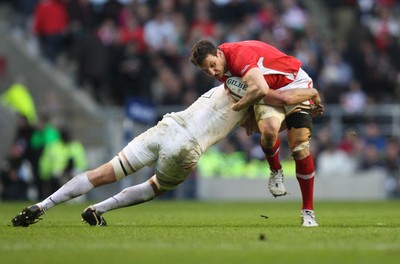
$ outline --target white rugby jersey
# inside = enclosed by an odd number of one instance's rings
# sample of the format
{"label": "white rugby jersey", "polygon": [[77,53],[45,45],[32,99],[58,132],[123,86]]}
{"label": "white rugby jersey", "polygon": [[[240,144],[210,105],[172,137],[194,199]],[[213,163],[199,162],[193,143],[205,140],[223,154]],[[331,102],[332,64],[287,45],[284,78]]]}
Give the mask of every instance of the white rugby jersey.
{"label": "white rugby jersey", "polygon": [[224,138],[239,124],[247,109],[240,111],[233,111],[230,106],[230,102],[223,85],[213,88],[198,98],[193,104],[183,111],[170,113],[165,116],[173,118],[195,138],[199,144],[203,152],[210,146],[218,142]]}

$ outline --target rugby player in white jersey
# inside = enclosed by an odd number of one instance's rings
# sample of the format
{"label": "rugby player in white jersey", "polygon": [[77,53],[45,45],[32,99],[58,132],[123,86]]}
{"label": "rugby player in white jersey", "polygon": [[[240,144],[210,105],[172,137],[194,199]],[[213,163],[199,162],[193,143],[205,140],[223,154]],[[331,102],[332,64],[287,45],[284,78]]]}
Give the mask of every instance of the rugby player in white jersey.
{"label": "rugby player in white jersey", "polygon": [[[136,137],[111,160],[95,169],[77,175],[46,199],[36,204],[26,208],[12,219],[13,226],[28,226],[37,222],[44,213],[52,207],[86,193],[96,187],[115,182],[138,171],[145,166],[155,165],[155,175],[143,183],[126,188],[119,193],[99,203],[90,206],[81,213],[84,221],[91,225],[107,225],[102,215],[106,212],[115,209],[134,205],[149,201],[167,191],[176,188],[194,170],[201,155],[212,145],[218,142],[229,134],[234,128],[240,124],[247,110],[233,111],[230,106],[232,102],[223,84],[210,90],[197,99],[191,106],[180,112],[166,114],[158,124]],[[276,105],[293,104],[312,98],[320,99],[318,93],[315,89],[297,89],[291,92],[279,91],[271,93],[263,100],[267,103]]]}

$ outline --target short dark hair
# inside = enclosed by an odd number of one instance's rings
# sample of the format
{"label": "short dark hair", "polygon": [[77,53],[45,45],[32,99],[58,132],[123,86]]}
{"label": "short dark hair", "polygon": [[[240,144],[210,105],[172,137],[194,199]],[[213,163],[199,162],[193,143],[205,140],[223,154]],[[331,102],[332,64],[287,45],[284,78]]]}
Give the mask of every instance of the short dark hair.
{"label": "short dark hair", "polygon": [[201,66],[207,56],[210,55],[216,56],[217,54],[217,47],[209,40],[203,39],[205,40],[200,40],[194,44],[191,51],[190,60],[195,66]]}

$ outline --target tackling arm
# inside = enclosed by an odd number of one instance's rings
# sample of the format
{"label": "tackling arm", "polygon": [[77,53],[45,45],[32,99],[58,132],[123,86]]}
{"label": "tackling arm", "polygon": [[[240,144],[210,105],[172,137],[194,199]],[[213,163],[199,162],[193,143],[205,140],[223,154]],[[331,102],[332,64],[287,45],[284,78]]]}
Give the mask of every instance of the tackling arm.
{"label": "tackling arm", "polygon": [[[314,118],[322,115],[324,111],[324,107],[321,102],[319,94],[317,90],[313,88],[307,89],[303,89],[297,88],[295,89],[287,90],[283,91],[275,90],[270,89],[268,95],[262,99],[266,104],[276,106],[290,105],[299,103],[304,101],[310,99],[314,102],[315,108],[310,110],[310,115]],[[242,120],[241,126],[245,128],[247,135],[251,135],[254,133],[260,133],[259,128],[255,120],[253,107],[251,107],[247,112]],[[286,130],[286,124],[284,121],[281,126],[280,131]]]}
{"label": "tackling arm", "polygon": [[263,98],[264,103],[268,105],[277,106],[292,105],[297,104],[310,99],[314,102],[317,107],[321,106],[321,100],[317,90],[313,88],[307,89],[303,89],[297,88],[283,91],[277,90],[270,90],[267,96]]}

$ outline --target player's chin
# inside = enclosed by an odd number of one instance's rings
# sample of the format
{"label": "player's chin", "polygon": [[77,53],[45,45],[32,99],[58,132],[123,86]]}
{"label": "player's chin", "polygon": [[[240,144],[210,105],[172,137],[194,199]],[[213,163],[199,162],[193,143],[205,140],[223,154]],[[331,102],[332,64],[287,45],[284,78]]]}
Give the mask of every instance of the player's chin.
{"label": "player's chin", "polygon": [[214,76],[214,78],[219,79],[219,80],[223,78],[225,76],[221,73],[216,73]]}

